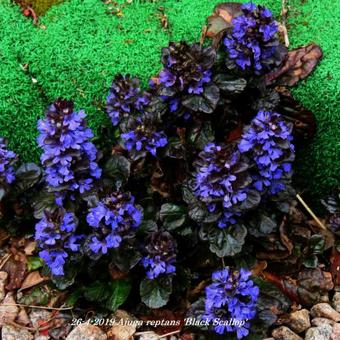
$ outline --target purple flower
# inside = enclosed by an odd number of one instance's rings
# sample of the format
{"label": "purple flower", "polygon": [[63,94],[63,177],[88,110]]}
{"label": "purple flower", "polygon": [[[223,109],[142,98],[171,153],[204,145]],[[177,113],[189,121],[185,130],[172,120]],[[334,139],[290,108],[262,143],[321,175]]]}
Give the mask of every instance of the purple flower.
{"label": "purple flower", "polygon": [[168,141],[167,137],[163,131],[157,131],[156,123],[154,119],[147,115],[142,116],[130,122],[130,128],[132,127],[134,129],[121,134],[121,137],[127,150],[133,153],[133,158],[143,157],[148,152],[156,158],[158,148],[161,148],[167,145]]}
{"label": "purple flower", "polygon": [[96,254],[107,254],[108,249],[117,248],[119,247],[124,238],[128,238],[132,236],[140,225],[142,221],[142,210],[134,204],[134,197],[128,193],[115,192],[107,196],[94,207],[90,209],[87,218],[87,223],[94,229],[95,235],[91,235],[88,242],[88,245],[92,252]]}
{"label": "purple flower", "polygon": [[269,195],[274,195],[286,188],[285,182],[290,182],[292,171],[292,163],[294,159],[294,146],[292,143],[293,138],[291,132],[293,127],[284,121],[278,113],[259,111],[249,126],[246,128],[238,145],[239,151],[242,153],[247,154],[255,161],[256,169],[252,174],[253,181],[253,185],[258,191],[263,192],[267,191]]}
{"label": "purple flower", "polygon": [[[219,320],[219,323],[213,326],[216,333],[223,335],[230,333],[236,333],[238,340],[249,334],[250,320],[254,318],[256,314],[256,304],[259,294],[259,288],[250,280],[251,272],[244,269],[232,271],[228,268],[212,273],[212,283],[206,287],[205,313],[202,319],[209,322]],[[229,325],[232,319],[239,321],[246,321],[243,326]]]}
{"label": "purple flower", "polygon": [[7,140],[1,137],[0,138],[0,186],[3,185],[8,185],[12,183],[15,179],[15,174],[13,166],[13,162],[14,162],[16,158],[16,154],[12,151],[8,149],[7,144]]}
{"label": "purple flower", "polygon": [[96,146],[89,141],[93,136],[92,130],[86,127],[86,123],[84,119],[86,115],[84,111],[74,112],[72,102],[59,99],[47,109],[45,119],[40,119],[38,123],[38,129],[40,134],[38,138],[38,144],[43,150],[41,161],[45,168],[46,174],[46,180],[49,186],[53,189],[57,189],[59,193],[57,198],[59,203],[62,204],[63,195],[60,194],[61,189],[68,191],[77,191],[81,194],[91,189],[94,179],[100,178],[101,174],[101,170],[96,162],[97,154]]}
{"label": "purple flower", "polygon": [[[278,26],[269,10],[264,7],[250,3],[242,5],[242,10],[243,14],[233,19],[232,23],[233,27],[226,35],[224,39],[224,44],[228,53],[229,57],[237,66],[243,70],[251,70],[258,75],[271,70],[282,62],[283,59],[280,53],[277,53],[280,44],[277,36],[278,30]],[[284,47],[280,47],[280,51],[284,51]]]}
{"label": "purple flower", "polygon": [[122,118],[127,117],[131,115],[135,112],[143,112],[144,107],[149,103],[150,99],[150,95],[146,92],[142,92],[140,88],[140,83],[139,79],[135,77],[133,78],[128,75],[124,76],[119,73],[114,79],[112,84],[110,90],[109,94],[107,98],[107,112],[110,118],[113,125],[115,126],[119,124]]}
{"label": "purple flower", "polygon": [[176,243],[171,234],[167,232],[157,231],[150,235],[145,248],[146,250],[146,256],[144,256],[142,260],[142,264],[147,271],[146,274],[150,280],[157,279],[159,276],[164,275],[174,274],[176,270],[175,264],[176,258]]}
{"label": "purple flower", "polygon": [[239,152],[233,145],[217,145],[214,143],[208,143],[200,154],[196,164],[195,184],[194,191],[196,197],[206,205],[209,213],[218,212],[222,214],[218,224],[221,229],[236,223],[236,219],[241,203],[247,199],[248,188],[251,182],[251,178],[248,173],[248,165],[243,161]]}
{"label": "purple flower", "polygon": [[163,100],[168,101],[170,106],[170,111],[175,113],[180,107],[181,97],[189,95],[199,95],[203,94],[205,86],[212,83],[212,74],[211,69],[215,61],[216,53],[212,47],[208,47],[204,48],[198,44],[194,44],[190,45],[185,42],[176,43],[171,42],[168,47],[162,49],[162,60],[163,68],[159,74],[158,82],[159,92]]}
{"label": "purple flower", "polygon": [[81,235],[75,235],[75,233],[78,223],[76,216],[73,213],[67,212],[62,208],[58,207],[54,212],[45,212],[43,218],[35,225],[35,239],[37,242],[40,249],[39,255],[50,269],[53,275],[64,275],[64,266],[66,259],[69,255],[67,251],[76,252],[80,250],[81,246],[81,242],[85,237]]}

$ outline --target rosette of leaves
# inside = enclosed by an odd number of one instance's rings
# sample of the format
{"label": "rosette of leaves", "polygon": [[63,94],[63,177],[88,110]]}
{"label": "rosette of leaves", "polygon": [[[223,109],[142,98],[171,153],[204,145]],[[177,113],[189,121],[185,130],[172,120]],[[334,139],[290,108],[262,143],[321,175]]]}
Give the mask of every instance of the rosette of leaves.
{"label": "rosette of leaves", "polygon": [[64,209],[59,207],[52,212],[46,211],[42,219],[35,225],[35,239],[37,242],[40,249],[39,255],[45,262],[54,276],[64,276],[64,266],[71,253],[75,253],[80,251],[84,237],[83,235],[77,235],[75,234],[78,224],[78,220],[74,213],[68,212]]}
{"label": "rosette of leaves", "polygon": [[168,139],[166,135],[163,131],[159,129],[160,122],[157,116],[153,114],[149,113],[145,113],[138,117],[129,119],[129,121],[126,127],[126,132],[122,133],[121,136],[123,143],[125,147],[129,152],[131,159],[136,160],[145,157],[148,153],[154,157],[158,156],[157,155],[157,149],[165,147],[168,143]]}
{"label": "rosette of leaves", "polygon": [[285,122],[279,114],[274,112],[259,111],[249,126],[245,128],[238,146],[241,153],[248,154],[249,158],[254,160],[256,167],[252,169],[253,187],[260,192],[265,192],[269,195],[275,195],[285,190],[287,192],[290,185],[292,174],[292,163],[295,157],[295,148],[292,142],[292,124]]}
{"label": "rosette of leaves", "polygon": [[212,67],[215,61],[216,52],[211,46],[203,47],[198,44],[194,44],[190,45],[185,42],[176,43],[171,42],[167,48],[163,48],[161,60],[164,67],[160,73],[157,81],[159,95],[169,103],[169,108],[170,112],[185,119],[189,118],[191,114],[199,112],[209,114],[213,112],[219,99],[219,89],[212,81]]}
{"label": "rosette of leaves", "polygon": [[116,126],[123,120],[134,114],[142,112],[150,100],[150,94],[141,90],[140,86],[140,82],[139,78],[135,77],[131,77],[130,75],[124,75],[119,74],[115,76],[115,77],[110,88],[109,93],[107,97],[107,103],[106,110],[110,118],[113,125]]}
{"label": "rosette of leaves", "polygon": [[85,244],[85,248],[88,255],[93,258],[98,258],[108,253],[109,249],[115,249],[119,247],[123,241],[134,237],[136,232],[142,221],[142,208],[134,204],[135,198],[130,193],[118,191],[108,195],[97,203],[90,209],[86,219],[88,224],[92,227],[93,231],[87,238]]}
{"label": "rosette of leaves", "polygon": [[32,198],[36,195],[40,188],[39,183],[41,182],[42,172],[41,168],[37,165],[33,163],[27,163],[21,164],[17,169],[13,168],[17,160],[16,154],[7,148],[7,140],[3,138],[0,138],[0,222],[9,230],[14,231],[20,223],[32,223],[33,218],[31,206]]}
{"label": "rosette of leaves", "polygon": [[258,75],[269,72],[281,64],[286,54],[286,48],[280,44],[278,36],[278,25],[275,21],[270,10],[262,6],[257,6],[252,3],[248,3],[241,6],[242,14],[232,19],[232,27],[227,29],[223,42],[228,56],[227,62],[227,66],[232,69],[236,67],[241,70],[253,74]]}
{"label": "rosette of leaves", "polygon": [[167,303],[172,291],[172,279],[173,275],[176,271],[176,267],[175,265],[176,259],[177,245],[175,240],[170,233],[166,231],[159,230],[150,234],[147,238],[144,251],[145,255],[142,260],[142,264],[146,271],[147,278],[142,281],[140,285],[140,293],[143,302],[151,308],[159,308],[163,306]]}
{"label": "rosette of leaves", "polygon": [[204,204],[207,210],[209,217],[209,222],[213,222],[217,221],[218,227],[222,229],[236,223],[235,216],[242,212],[256,207],[260,200],[260,195],[256,191],[251,189],[252,179],[249,172],[249,166],[234,144],[222,145],[217,145],[214,143],[209,143],[199,155],[199,157],[195,164],[196,170],[194,184],[194,194],[198,200]]}
{"label": "rosette of leaves", "polygon": [[38,140],[38,144],[43,150],[41,161],[45,169],[46,175],[46,181],[50,190],[57,193],[58,204],[60,204],[67,192],[77,192],[82,194],[89,190],[93,187],[94,180],[99,179],[101,175],[101,170],[97,163],[97,150],[94,144],[90,140],[93,136],[92,130],[88,128],[84,119],[86,115],[84,111],[75,112],[73,108],[73,102],[65,100],[58,99],[49,107],[45,114],[45,119],[40,119],[38,123],[38,129],[40,133]]}
{"label": "rosette of leaves", "polygon": [[196,167],[195,179],[190,183],[191,193],[185,188],[183,198],[189,205],[189,209],[188,213],[189,217],[201,226],[200,233],[201,239],[209,242],[211,251],[220,257],[229,256],[233,256],[241,251],[244,244],[247,231],[242,222],[242,215],[246,212],[256,207],[260,202],[261,198],[259,193],[251,187],[252,180],[246,160],[238,151],[235,144],[222,145],[218,145],[214,143],[209,143],[200,154],[198,160],[195,161]]}
{"label": "rosette of leaves", "polygon": [[[249,334],[250,320],[254,318],[256,314],[256,304],[259,294],[259,289],[250,278],[251,272],[242,268],[239,270],[232,270],[229,268],[225,268],[219,271],[215,271],[212,275],[212,283],[206,287],[205,312],[202,319],[208,321],[211,325],[214,321],[213,330],[218,334],[225,335],[236,332],[237,339],[241,339]],[[244,325],[240,326],[230,325],[225,322],[235,319],[245,321]],[[221,323],[215,323],[218,319]]]}

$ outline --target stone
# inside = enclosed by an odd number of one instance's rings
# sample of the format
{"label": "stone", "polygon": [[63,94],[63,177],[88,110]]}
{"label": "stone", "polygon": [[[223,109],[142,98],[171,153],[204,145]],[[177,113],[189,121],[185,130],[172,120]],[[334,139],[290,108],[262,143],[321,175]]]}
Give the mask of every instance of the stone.
{"label": "stone", "polygon": [[118,309],[114,314],[111,319],[115,320],[115,325],[112,326],[107,333],[108,337],[117,340],[129,340],[133,338],[133,335],[136,331],[136,329],[139,323],[139,320],[132,315],[123,310]]}
{"label": "stone", "polygon": [[31,323],[34,328],[37,328],[41,326],[41,323],[48,321],[51,317],[51,313],[49,311],[41,309],[33,308],[30,313],[29,316]]}
{"label": "stone", "polygon": [[99,327],[87,323],[83,323],[73,329],[66,338],[66,340],[107,340],[107,336]]}
{"label": "stone", "polygon": [[314,305],[311,309],[311,315],[314,317],[322,317],[327,318],[334,321],[339,322],[340,320],[340,313],[339,313],[328,304],[326,303],[321,303]]}
{"label": "stone", "polygon": [[19,307],[15,305],[16,303],[12,292],[8,292],[5,297],[2,303],[2,305],[0,305],[0,326],[6,323],[6,321],[14,321],[16,318],[19,311]]}
{"label": "stone", "polygon": [[20,328],[10,325],[4,325],[2,328],[1,336],[3,336],[1,338],[5,340],[33,340],[33,336],[28,330]]}
{"label": "stone", "polygon": [[336,311],[340,313],[340,292],[336,292],[333,297],[332,302],[333,307]]}
{"label": "stone", "polygon": [[336,323],[337,324],[334,324],[332,329],[331,340],[339,340],[340,338],[340,324]]}
{"label": "stone", "polygon": [[8,274],[8,273],[4,271],[0,271],[0,301],[1,303],[5,296],[5,286],[7,282]]}
{"label": "stone", "polygon": [[292,331],[292,330],[285,326],[282,326],[273,330],[272,335],[275,340],[302,340],[302,338]]}
{"label": "stone", "polygon": [[30,320],[26,311],[24,308],[20,308],[20,310],[17,317],[16,322],[22,325],[28,326],[30,324]]}
{"label": "stone", "polygon": [[332,326],[335,324],[336,324],[335,321],[325,318],[318,317],[313,319],[312,318],[311,324],[316,327],[324,324],[328,324]]}
{"label": "stone", "polygon": [[125,326],[121,325],[115,325],[110,328],[107,334],[110,339],[121,340],[129,340],[133,339],[133,334],[135,333],[136,329],[137,328],[129,325]]}
{"label": "stone", "polygon": [[317,327],[313,327],[307,330],[305,337],[305,340],[330,340],[330,339],[332,332],[332,326],[327,324],[324,324]]}
{"label": "stone", "polygon": [[289,322],[288,326],[296,333],[300,333],[311,327],[311,325],[309,315],[309,311],[305,309],[301,309],[290,314]]}
{"label": "stone", "polygon": [[151,332],[145,332],[144,334],[140,334],[139,338],[137,339],[140,340],[159,340],[160,338],[155,332],[149,331]]}

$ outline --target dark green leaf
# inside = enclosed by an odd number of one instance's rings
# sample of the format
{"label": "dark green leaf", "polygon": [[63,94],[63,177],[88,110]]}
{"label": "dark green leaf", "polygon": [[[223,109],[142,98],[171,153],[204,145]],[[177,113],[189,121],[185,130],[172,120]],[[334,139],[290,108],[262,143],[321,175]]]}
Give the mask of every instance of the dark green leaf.
{"label": "dark green leaf", "polygon": [[124,246],[126,247],[115,249],[113,252],[112,261],[121,271],[126,273],[131,269],[137,265],[141,258],[141,253],[137,250],[135,246]]}
{"label": "dark green leaf", "polygon": [[64,269],[65,275],[63,276],[56,276],[52,277],[52,281],[59,290],[64,290],[74,284],[79,268],[76,263],[71,263]]}
{"label": "dark green leaf", "polygon": [[192,204],[197,201],[196,198],[193,193],[187,186],[183,186],[182,191],[182,195],[184,202],[188,204]]}
{"label": "dark green leaf", "polygon": [[108,299],[105,304],[106,308],[114,312],[115,311],[125,302],[130,292],[131,288],[131,284],[129,281],[125,280],[115,280],[108,285]]}
{"label": "dark green leaf", "polygon": [[108,286],[106,282],[97,280],[91,283],[90,285],[86,286],[86,288],[84,292],[84,296],[88,301],[95,302],[101,302],[107,300],[109,295]]}
{"label": "dark green leaf", "polygon": [[176,229],[180,227],[185,223],[186,217],[186,208],[182,206],[178,206],[174,204],[168,203],[161,205],[160,216],[160,218],[163,223],[164,227],[169,231],[175,230]]}
{"label": "dark green leaf", "polygon": [[203,149],[205,145],[214,140],[214,134],[210,122],[206,122],[202,127],[194,129],[190,135],[190,139],[197,149]]}
{"label": "dark green leaf", "polygon": [[197,203],[190,206],[188,212],[189,217],[194,221],[197,222],[202,222],[204,219],[206,215],[206,211],[204,207],[199,203],[197,201]]}
{"label": "dark green leaf", "polygon": [[81,298],[83,294],[83,290],[82,288],[78,288],[73,291],[72,292],[67,298],[65,302],[66,305],[71,307],[75,305],[80,298]]}
{"label": "dark green leaf", "polygon": [[150,308],[158,308],[162,307],[166,305],[168,301],[172,291],[172,277],[166,276],[155,280],[144,279],[140,285],[140,293],[142,301]]}
{"label": "dark green leaf", "polygon": [[315,254],[322,254],[325,248],[325,239],[323,235],[317,234],[313,234],[315,235],[312,235],[309,241],[310,243],[310,247],[312,250],[314,255]]}
{"label": "dark green leaf", "polygon": [[220,229],[214,226],[210,230],[207,236],[210,244],[210,250],[218,256],[218,257],[233,256],[240,252],[244,244],[247,233],[247,229],[242,225],[237,225],[224,229]]}
{"label": "dark green leaf", "polygon": [[312,255],[305,258],[304,258],[302,262],[305,267],[308,268],[316,268],[318,265],[318,257],[316,255]]}
{"label": "dark green leaf", "polygon": [[103,171],[103,175],[107,177],[111,178],[119,182],[118,184],[120,184],[126,181],[130,175],[130,168],[131,164],[130,163],[124,156],[120,155],[116,154],[118,155],[112,155],[107,161],[104,166]]}
{"label": "dark green leaf", "polygon": [[34,163],[25,163],[18,168],[16,172],[16,179],[15,184],[17,188],[21,191],[24,191],[32,187],[40,180],[42,175],[42,171],[40,167]]}
{"label": "dark green leaf", "polygon": [[49,211],[55,207],[55,198],[54,194],[50,192],[42,191],[35,197],[32,204],[34,211],[34,216],[36,219],[40,219],[44,216],[44,211],[47,210]]}
{"label": "dark green leaf", "polygon": [[1,185],[0,188],[0,203],[1,201],[1,200],[5,197],[6,191]]}
{"label": "dark green leaf", "polygon": [[219,98],[219,88],[215,85],[210,85],[205,87],[203,95],[190,95],[184,96],[182,103],[184,107],[191,110],[195,112],[201,112],[209,114],[213,112],[217,105]]}
{"label": "dark green leaf", "polygon": [[28,305],[46,306],[50,298],[50,294],[49,293],[45,287],[35,287],[24,293],[25,294],[18,299],[18,303]]}
{"label": "dark green leaf", "polygon": [[242,78],[236,79],[231,78],[229,75],[225,74],[219,74],[214,77],[214,81],[216,85],[220,88],[220,90],[233,94],[237,94],[243,92],[247,84],[246,80]]}
{"label": "dark green leaf", "polygon": [[247,197],[245,201],[242,202],[241,207],[242,211],[243,209],[247,210],[255,208],[260,202],[261,198],[261,197],[258,191],[254,190],[249,190],[247,193]]}
{"label": "dark green leaf", "polygon": [[143,220],[138,230],[138,233],[150,233],[156,231],[157,231],[158,228],[157,223],[152,220]]}
{"label": "dark green leaf", "polygon": [[27,265],[28,271],[32,271],[38,269],[42,267],[44,263],[42,259],[40,257],[36,256],[30,256],[28,257],[27,258]]}

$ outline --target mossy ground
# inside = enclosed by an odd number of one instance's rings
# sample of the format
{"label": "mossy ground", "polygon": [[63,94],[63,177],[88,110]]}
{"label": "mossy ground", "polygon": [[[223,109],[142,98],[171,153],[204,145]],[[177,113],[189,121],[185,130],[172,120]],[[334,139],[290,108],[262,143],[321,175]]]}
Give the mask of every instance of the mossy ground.
{"label": "mossy ground", "polygon": [[[190,41],[198,40],[206,18],[211,12],[218,0],[175,0],[133,1],[121,8],[123,17],[116,16],[114,9],[99,0],[70,0],[51,8],[40,20],[39,26],[33,26],[31,21],[22,15],[18,6],[12,5],[9,0],[1,0],[0,8],[0,134],[9,138],[11,146],[24,160],[37,160],[39,153],[36,144],[36,121],[50,101],[60,96],[73,99],[77,108],[85,108],[89,123],[96,133],[100,126],[107,121],[103,108],[110,83],[114,75],[119,72],[137,75],[145,82],[160,69],[160,50],[172,40],[177,41],[183,39]],[[340,111],[337,107],[340,73],[339,67],[340,51],[337,45],[340,40],[340,8],[336,0],[289,0],[288,29],[292,48],[313,41],[321,45],[324,52],[324,58],[315,73],[294,90],[294,94],[303,104],[314,112],[318,121],[318,134],[313,142],[305,146],[298,156],[297,178],[300,188],[320,194],[339,185],[340,164],[337,154],[339,142]],[[280,12],[281,0],[262,0],[262,4],[268,6],[278,16]],[[163,7],[169,22],[169,29],[162,28],[159,7]]]}

